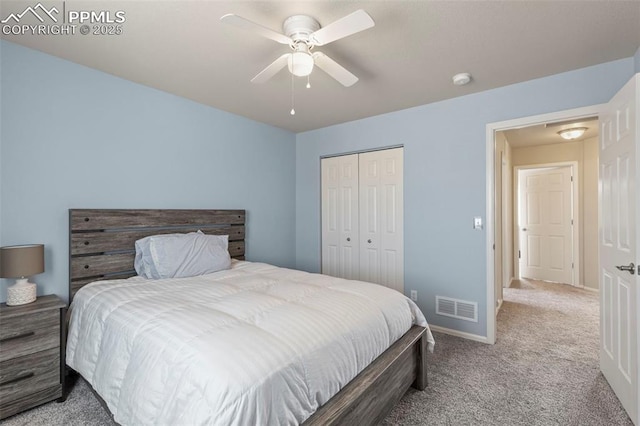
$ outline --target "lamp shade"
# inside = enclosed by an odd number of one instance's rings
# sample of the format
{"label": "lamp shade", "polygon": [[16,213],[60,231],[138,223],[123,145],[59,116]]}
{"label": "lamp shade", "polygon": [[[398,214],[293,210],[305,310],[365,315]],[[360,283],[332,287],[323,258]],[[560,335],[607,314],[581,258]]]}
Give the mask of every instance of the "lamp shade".
{"label": "lamp shade", "polygon": [[27,277],[44,272],[44,245],[40,244],[33,244],[31,245],[21,245],[0,247],[0,278],[12,278]]}

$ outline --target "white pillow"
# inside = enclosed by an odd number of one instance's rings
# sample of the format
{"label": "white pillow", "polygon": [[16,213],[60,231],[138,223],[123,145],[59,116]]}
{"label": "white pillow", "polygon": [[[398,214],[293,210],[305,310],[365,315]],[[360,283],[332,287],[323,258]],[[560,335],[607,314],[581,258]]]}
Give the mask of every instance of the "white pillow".
{"label": "white pillow", "polygon": [[134,266],[138,275],[150,279],[177,278],[195,276],[211,273],[230,268],[231,260],[228,250],[228,235],[219,236],[213,235],[208,235],[198,232],[185,234],[170,234],[150,236],[137,240],[135,244],[136,252]]}
{"label": "white pillow", "polygon": [[136,253],[134,263],[134,268],[139,276],[147,278],[157,275],[157,272],[152,258],[150,249],[151,237],[147,237],[137,240],[135,243],[135,247]]}

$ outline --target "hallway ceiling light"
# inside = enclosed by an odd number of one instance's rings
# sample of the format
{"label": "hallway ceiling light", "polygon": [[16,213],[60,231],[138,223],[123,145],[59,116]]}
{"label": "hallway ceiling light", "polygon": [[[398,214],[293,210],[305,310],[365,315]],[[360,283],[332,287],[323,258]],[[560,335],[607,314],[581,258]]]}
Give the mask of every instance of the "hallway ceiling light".
{"label": "hallway ceiling light", "polygon": [[574,128],[571,128],[562,130],[557,133],[564,139],[569,140],[573,140],[578,138],[582,136],[588,128],[584,127],[578,127]]}

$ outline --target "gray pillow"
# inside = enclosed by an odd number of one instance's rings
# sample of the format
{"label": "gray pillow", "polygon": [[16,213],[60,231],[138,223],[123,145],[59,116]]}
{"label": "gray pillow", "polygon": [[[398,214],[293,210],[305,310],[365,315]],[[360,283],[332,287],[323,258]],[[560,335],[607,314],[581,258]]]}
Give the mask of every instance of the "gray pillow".
{"label": "gray pillow", "polygon": [[200,232],[184,234],[170,234],[150,236],[137,240],[135,244],[136,252],[134,266],[138,275],[150,279],[178,278],[202,275],[228,269],[230,268],[231,260],[228,251],[228,235],[219,236],[215,235],[206,235]]}

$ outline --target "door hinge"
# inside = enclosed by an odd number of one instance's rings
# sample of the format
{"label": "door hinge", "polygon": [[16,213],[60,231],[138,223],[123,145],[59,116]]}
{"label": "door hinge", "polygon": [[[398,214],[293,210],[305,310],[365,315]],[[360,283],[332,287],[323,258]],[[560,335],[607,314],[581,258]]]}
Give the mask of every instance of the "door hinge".
{"label": "door hinge", "polygon": [[571,225],[574,225],[574,221],[575,220],[571,219]]}
{"label": "door hinge", "polygon": [[571,268],[574,269],[574,264],[572,261]]}
{"label": "door hinge", "polygon": [[521,256],[521,250],[519,250],[518,253],[518,257],[520,260]]}
{"label": "door hinge", "polygon": [[573,182],[573,176],[571,176],[571,182]]}
{"label": "door hinge", "polygon": [[495,252],[495,242],[493,245],[493,249]]}

